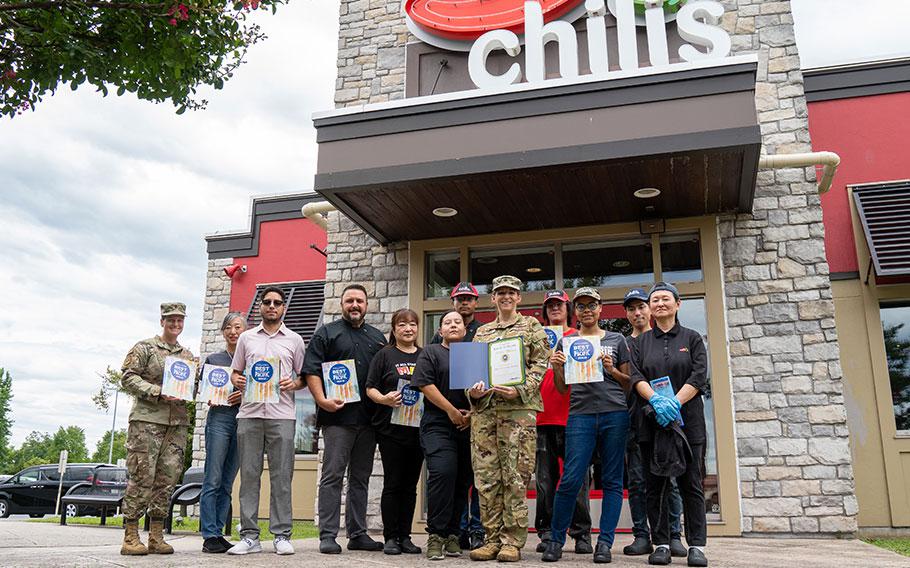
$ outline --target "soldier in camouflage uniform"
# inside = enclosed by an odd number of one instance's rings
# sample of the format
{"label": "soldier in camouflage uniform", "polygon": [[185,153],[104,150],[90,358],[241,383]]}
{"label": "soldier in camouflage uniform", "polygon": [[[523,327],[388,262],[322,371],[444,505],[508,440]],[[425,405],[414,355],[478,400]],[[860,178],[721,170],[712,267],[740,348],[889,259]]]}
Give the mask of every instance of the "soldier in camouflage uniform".
{"label": "soldier in camouflage uniform", "polygon": [[[125,531],[121,555],[172,554],[174,549],[163,539],[163,525],[171,495],[182,474],[188,424],[186,403],[182,400],[161,394],[165,358],[171,356],[192,361],[195,356],[176,341],[183,329],[186,308],[184,303],[162,303],[161,308],[162,334],[139,342],[127,354],[122,369],[121,388],[135,398],[129,421],[127,451],[128,484],[124,495],[122,507]],[[148,511],[150,526],[148,548],[141,542],[138,532],[139,519]]]}
{"label": "soldier in camouflage uniform", "polygon": [[473,341],[488,343],[501,339],[519,337],[523,339],[525,362],[525,383],[517,386],[496,386],[487,390],[480,383],[469,390],[473,413],[471,420],[472,459],[475,477],[475,485],[480,497],[481,518],[486,532],[485,544],[470,553],[471,560],[494,560],[514,562],[520,560],[520,549],[526,544],[528,511],[526,500],[526,490],[535,466],[536,438],[536,413],[543,409],[540,393],[540,385],[549,357],[548,339],[540,323],[535,318],[519,314],[521,281],[513,276],[500,276],[493,280],[493,303],[497,311],[497,319],[479,328]]}

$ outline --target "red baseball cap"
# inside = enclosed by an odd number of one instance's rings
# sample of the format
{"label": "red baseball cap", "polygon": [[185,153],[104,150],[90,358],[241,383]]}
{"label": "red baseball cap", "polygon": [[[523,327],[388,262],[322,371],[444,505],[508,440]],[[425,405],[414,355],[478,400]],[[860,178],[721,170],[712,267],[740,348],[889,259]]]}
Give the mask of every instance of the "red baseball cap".
{"label": "red baseball cap", "polygon": [[546,292],[545,297],[543,304],[544,305],[551,300],[558,300],[565,303],[569,303],[569,297],[567,293],[563,290],[556,289]]}
{"label": "red baseball cap", "polygon": [[468,295],[479,299],[479,294],[476,288],[469,282],[459,282],[453,289],[449,297],[453,299],[456,297],[462,295]]}

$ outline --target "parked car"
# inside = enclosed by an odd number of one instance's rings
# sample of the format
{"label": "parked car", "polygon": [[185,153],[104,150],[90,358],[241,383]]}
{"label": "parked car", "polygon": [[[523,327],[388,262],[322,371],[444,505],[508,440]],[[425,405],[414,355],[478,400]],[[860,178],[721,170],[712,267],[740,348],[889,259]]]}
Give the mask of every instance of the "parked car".
{"label": "parked car", "polygon": [[[56,501],[60,484],[60,476],[56,463],[27,467],[0,484],[0,518],[5,518],[12,514],[27,514],[31,517],[36,518],[55,513]],[[63,476],[62,494],[78,483],[91,480],[95,467],[106,464],[90,463],[74,463],[67,466]]]}

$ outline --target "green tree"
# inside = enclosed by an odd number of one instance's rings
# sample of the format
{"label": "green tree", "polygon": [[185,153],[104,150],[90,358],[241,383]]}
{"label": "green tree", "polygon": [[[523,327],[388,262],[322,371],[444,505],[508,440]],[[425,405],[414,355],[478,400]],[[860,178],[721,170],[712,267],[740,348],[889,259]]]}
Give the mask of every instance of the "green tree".
{"label": "green tree", "polygon": [[205,84],[220,90],[243,62],[248,48],[265,37],[258,25],[250,22],[248,17],[252,11],[269,9],[274,13],[285,0],[165,0],[0,0],[0,114],[10,116],[33,108],[48,94],[67,82],[74,91],[85,82],[106,96],[110,86],[121,96],[128,91],[143,100],[174,103],[179,114],[186,110],[204,108],[208,101],[196,97],[197,89]]}
{"label": "green tree", "polygon": [[13,464],[14,464],[13,470],[18,471],[31,465],[47,463],[46,457],[51,453],[51,437],[46,433],[32,431],[26,438],[20,447],[15,453]]}
{"label": "green tree", "polygon": [[[100,463],[108,463],[108,459],[110,450],[111,432],[109,429],[98,442],[95,450],[89,461]],[[126,456],[126,449],[127,429],[121,429],[114,432],[113,454],[112,454],[111,463],[116,463],[118,459],[124,459]]]}
{"label": "green tree", "polygon": [[110,396],[114,391],[125,392],[121,385],[122,374],[123,373],[108,366],[104,372],[97,374],[101,381],[101,385],[98,392],[92,395],[92,401],[98,409],[109,412],[111,403]]}
{"label": "green tree", "polygon": [[11,415],[11,401],[13,397],[12,390],[12,378],[9,372],[3,368],[0,368],[0,473],[6,472],[11,474],[11,464],[13,457],[13,450],[10,446],[11,430],[13,422]]}
{"label": "green tree", "polygon": [[889,374],[897,430],[910,430],[910,342],[901,338],[904,323],[883,327],[884,341]]}
{"label": "green tree", "polygon": [[88,461],[89,454],[86,443],[84,430],[80,427],[76,426],[71,426],[65,427],[61,426],[51,438],[50,455],[48,456],[48,463],[56,463],[59,459],[59,455],[62,450],[68,450],[68,462],[73,463],[85,462]]}

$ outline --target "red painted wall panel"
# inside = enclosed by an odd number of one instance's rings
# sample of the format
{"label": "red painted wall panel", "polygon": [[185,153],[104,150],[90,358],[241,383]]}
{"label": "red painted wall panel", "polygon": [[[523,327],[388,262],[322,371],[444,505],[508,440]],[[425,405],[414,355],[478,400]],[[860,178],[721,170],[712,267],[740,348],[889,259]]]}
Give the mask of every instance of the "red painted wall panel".
{"label": "red painted wall panel", "polygon": [[312,243],[324,250],[327,243],[325,232],[309,220],[301,218],[287,220],[262,222],[260,227],[259,250],[258,256],[233,258],[236,264],[247,265],[248,273],[237,272],[232,282],[230,310],[246,313],[254,297],[257,284],[266,283],[317,280],[325,279],[326,257],[309,247]]}
{"label": "red painted wall panel", "polygon": [[826,230],[826,250],[831,272],[849,272],[858,271],[850,212],[846,190],[846,185],[910,178],[910,148],[906,145],[910,135],[910,93],[896,93],[849,99],[815,102],[809,104],[809,123],[813,149],[817,151],[833,151],[839,154],[842,160],[830,191],[822,197],[823,217]]}

